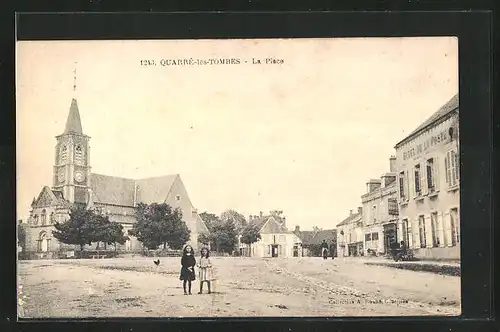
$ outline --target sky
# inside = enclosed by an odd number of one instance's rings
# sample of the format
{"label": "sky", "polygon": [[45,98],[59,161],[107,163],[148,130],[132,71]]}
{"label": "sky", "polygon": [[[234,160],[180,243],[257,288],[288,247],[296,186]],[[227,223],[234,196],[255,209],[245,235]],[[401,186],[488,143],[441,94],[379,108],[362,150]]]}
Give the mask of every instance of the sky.
{"label": "sky", "polygon": [[[141,178],[179,173],[191,199],[198,212],[206,211],[219,214],[230,207],[246,216],[276,209],[283,210],[289,229],[298,225],[305,230],[315,226],[331,229],[361,204],[361,195],[365,193],[367,180],[389,171],[389,157],[395,153],[394,146],[458,92],[458,39],[451,37],[424,37],[416,38],[261,39],[257,40],[79,41],[25,41],[17,43],[16,84],[17,113],[17,219],[27,219],[31,202],[46,184],[51,187],[56,137],[63,132],[72,97],[77,99],[84,133],[90,136],[92,172],[130,178]],[[226,65],[161,66],[161,59],[240,59],[240,64]],[[283,64],[253,64],[253,58],[262,60],[266,58],[283,59]],[[154,60],[157,66],[141,66],[141,60]],[[76,70],[76,89],[72,89]]]}

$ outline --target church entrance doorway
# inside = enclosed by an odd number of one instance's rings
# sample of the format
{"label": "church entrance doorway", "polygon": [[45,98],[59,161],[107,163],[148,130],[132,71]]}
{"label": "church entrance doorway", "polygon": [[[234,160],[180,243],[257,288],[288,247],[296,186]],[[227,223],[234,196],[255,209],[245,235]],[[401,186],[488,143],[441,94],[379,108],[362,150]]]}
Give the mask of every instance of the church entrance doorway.
{"label": "church entrance doorway", "polygon": [[46,232],[41,232],[39,236],[39,241],[38,239],[39,247],[39,251],[43,252],[47,252],[49,248],[49,240]]}

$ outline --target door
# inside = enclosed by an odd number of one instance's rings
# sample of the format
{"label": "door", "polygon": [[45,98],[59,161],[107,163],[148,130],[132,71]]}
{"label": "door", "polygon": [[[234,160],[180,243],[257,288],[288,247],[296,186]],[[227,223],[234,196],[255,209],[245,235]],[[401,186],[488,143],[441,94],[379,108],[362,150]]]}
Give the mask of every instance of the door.
{"label": "door", "polygon": [[278,245],[273,245],[271,246],[272,252],[272,257],[278,257]]}
{"label": "door", "polygon": [[48,243],[47,238],[43,238],[41,241],[41,251],[43,252],[47,252],[48,250]]}

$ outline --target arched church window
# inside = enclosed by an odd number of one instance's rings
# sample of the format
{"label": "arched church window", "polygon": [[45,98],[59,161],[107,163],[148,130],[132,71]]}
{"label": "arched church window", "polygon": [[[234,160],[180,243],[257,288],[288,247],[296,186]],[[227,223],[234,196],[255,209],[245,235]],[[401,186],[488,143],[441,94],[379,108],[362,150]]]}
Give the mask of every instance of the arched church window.
{"label": "arched church window", "polygon": [[42,225],[46,225],[46,211],[47,210],[43,209],[41,215],[41,223]]}
{"label": "arched church window", "polygon": [[50,222],[51,224],[55,223],[55,213],[53,212],[51,212],[50,217]]}
{"label": "arched church window", "polygon": [[64,145],[61,145],[60,152],[60,161],[61,163],[65,161],[66,161],[67,153],[67,149],[66,145],[62,144]]}
{"label": "arched church window", "polygon": [[77,144],[75,147],[75,159],[76,163],[81,164],[83,164],[84,158],[84,153],[83,148],[81,144]]}
{"label": "arched church window", "polygon": [[34,225],[38,225],[38,219],[39,219],[37,214],[36,213],[33,217],[33,221]]}

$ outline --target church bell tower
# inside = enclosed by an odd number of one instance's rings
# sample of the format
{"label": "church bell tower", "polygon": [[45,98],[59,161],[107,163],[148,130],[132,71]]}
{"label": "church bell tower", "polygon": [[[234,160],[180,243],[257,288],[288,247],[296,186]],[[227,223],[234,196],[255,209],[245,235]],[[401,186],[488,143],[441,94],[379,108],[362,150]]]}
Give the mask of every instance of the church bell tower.
{"label": "church bell tower", "polygon": [[[90,137],[83,133],[77,100],[73,97],[64,131],[61,135],[56,136],[55,158],[55,162],[53,174],[53,189],[61,191],[65,200],[71,203],[86,203],[88,190],[90,186],[90,173],[91,169],[89,156],[90,152],[90,148],[89,143]],[[76,82],[73,88],[76,89]]]}

